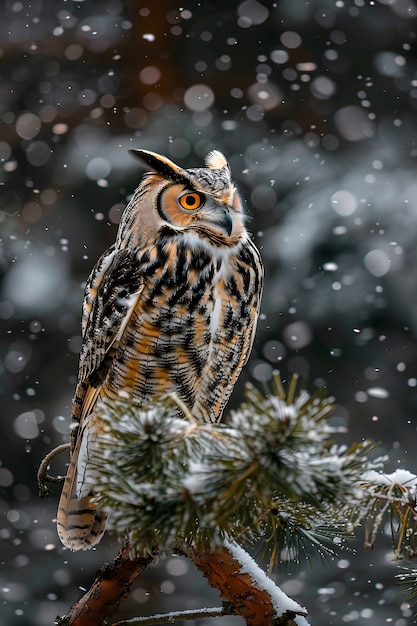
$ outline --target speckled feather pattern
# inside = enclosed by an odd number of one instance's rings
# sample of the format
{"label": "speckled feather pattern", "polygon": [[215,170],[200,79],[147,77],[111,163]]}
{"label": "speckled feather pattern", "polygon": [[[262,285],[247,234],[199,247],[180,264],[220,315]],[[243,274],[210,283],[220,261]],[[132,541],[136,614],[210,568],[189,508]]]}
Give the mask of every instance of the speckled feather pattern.
{"label": "speckled feather pattern", "polygon": [[[259,253],[246,231],[239,198],[233,185],[225,158],[218,152],[210,153],[206,160],[207,167],[183,170],[165,157],[146,151],[138,151],[138,155],[154,170],[145,176],[124,213],[115,244],[103,254],[92,271],[86,285],[82,319],[83,342],[80,357],[78,381],[73,404],[72,455],[58,510],[58,532],[64,544],[72,549],[87,549],[99,541],[105,529],[106,517],[94,502],[94,476],[88,469],[88,459],[94,452],[94,437],[102,428],[95,408],[99,400],[118,398],[121,392],[138,403],[173,392],[181,399],[194,417],[203,422],[219,422],[238,376],[249,356],[256,327],[262,290],[263,268]],[[195,210],[183,209],[179,200],[185,194],[192,194],[191,199],[202,204]]]}

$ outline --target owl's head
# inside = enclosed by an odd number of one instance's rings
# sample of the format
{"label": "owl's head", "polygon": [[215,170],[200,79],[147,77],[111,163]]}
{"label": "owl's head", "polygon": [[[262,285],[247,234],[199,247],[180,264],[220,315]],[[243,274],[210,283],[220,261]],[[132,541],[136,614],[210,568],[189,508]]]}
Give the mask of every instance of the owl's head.
{"label": "owl's head", "polygon": [[235,187],[231,179],[230,168],[223,154],[216,150],[209,153],[205,160],[206,167],[187,169],[182,168],[166,157],[151,151],[138,149],[129,151],[144,162],[152,170],[145,175],[124,213],[118,236],[119,245],[147,245],[157,238],[161,230],[168,228],[179,234],[184,234],[201,239],[217,247],[235,247],[246,235],[242,206]]}

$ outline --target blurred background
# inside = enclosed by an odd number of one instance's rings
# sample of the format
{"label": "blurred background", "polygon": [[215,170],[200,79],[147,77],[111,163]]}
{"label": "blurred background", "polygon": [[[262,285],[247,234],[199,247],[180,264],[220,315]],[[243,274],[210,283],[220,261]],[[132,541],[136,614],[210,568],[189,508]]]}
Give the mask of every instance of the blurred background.
{"label": "blurred background", "polygon": [[[416,176],[417,142],[417,8],[414,0],[250,0],[152,1],[118,0],[5,0],[0,11],[0,182],[0,314],[1,326],[0,559],[1,626],[45,626],[67,611],[93,581],[97,567],[117,554],[117,539],[108,535],[95,552],[73,554],[59,546],[54,523],[59,488],[45,501],[37,498],[36,473],[40,460],[52,447],[68,440],[70,406],[76,380],[83,284],[97,257],[113,242],[123,207],[141,178],[140,165],[126,151],[140,147],[162,152],[185,167],[201,166],[208,151],[216,147],[227,155],[250,218],[249,226],[266,264],[266,284],[261,317],[252,357],[233,395],[231,407],[240,403],[245,381],[266,382],[277,368],[285,380],[298,371],[310,392],[323,385],[336,397],[338,421],[349,429],[345,443],[372,437],[388,457],[387,471],[401,467],[416,470],[417,350],[417,183]],[[283,589],[308,608],[311,624],[413,624],[412,612],[394,579],[399,563],[393,563],[388,533],[382,533],[372,554],[364,551],[361,530],[351,549],[326,565],[303,562],[278,576]],[[152,568],[139,580],[121,614],[125,617],[169,610],[219,604],[219,599],[189,562],[174,556]],[[243,623],[238,617],[203,621],[214,626]],[[54,473],[65,472],[65,457],[54,465]]]}

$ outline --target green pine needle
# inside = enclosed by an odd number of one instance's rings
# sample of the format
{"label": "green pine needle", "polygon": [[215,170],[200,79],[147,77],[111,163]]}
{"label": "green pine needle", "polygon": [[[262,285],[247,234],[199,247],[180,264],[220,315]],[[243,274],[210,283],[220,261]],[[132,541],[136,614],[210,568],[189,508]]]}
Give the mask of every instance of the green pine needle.
{"label": "green pine needle", "polygon": [[347,518],[335,506],[327,505],[317,507],[307,503],[301,503],[295,508],[294,503],[283,497],[275,497],[266,522],[266,539],[264,539],[264,549],[266,550],[270,547],[269,571],[276,570],[282,563],[289,569],[297,562],[304,560],[311,563],[313,558],[317,557],[323,561],[337,557],[341,549],[345,547],[346,541],[353,538],[352,527]]}
{"label": "green pine needle", "polygon": [[[417,568],[408,568],[404,567],[399,574],[396,575],[396,578],[401,586],[403,587],[402,591],[407,594],[406,600],[412,608],[417,606]],[[414,615],[414,618],[417,618],[417,611]]]}
{"label": "green pine needle", "polygon": [[99,437],[95,469],[97,476],[96,492],[100,504],[110,512],[110,527],[129,539],[139,553],[146,553],[156,545],[160,551],[170,550],[179,540],[219,544],[225,534],[243,542],[270,534],[267,543],[276,556],[285,549],[300,558],[311,553],[331,554],[337,538],[342,536],[359,501],[358,485],[364,469],[377,467],[366,459],[372,445],[366,442],[348,449],[333,444],[331,438],[337,430],[328,424],[334,403],[321,390],[312,395],[297,389],[297,379],[293,377],[286,395],[280,379],[276,375],[273,389],[265,396],[249,384],[245,403],[230,415],[227,426],[197,422],[175,399],[167,398],[140,405],[123,398],[100,406],[100,416],[104,424],[104,433]]}

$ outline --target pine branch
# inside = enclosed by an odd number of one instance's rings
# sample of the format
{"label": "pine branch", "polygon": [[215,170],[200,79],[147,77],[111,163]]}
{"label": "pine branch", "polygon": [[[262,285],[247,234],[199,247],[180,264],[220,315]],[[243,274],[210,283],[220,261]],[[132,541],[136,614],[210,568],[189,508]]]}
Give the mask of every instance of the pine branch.
{"label": "pine branch", "polygon": [[346,519],[340,521],[340,511],[335,505],[323,503],[320,507],[307,503],[298,503],[295,513],[294,508],[294,503],[283,496],[274,498],[272,507],[265,521],[262,553],[270,552],[268,573],[270,574],[280,566],[287,565],[289,569],[298,565],[301,554],[304,560],[310,560],[313,556],[317,556],[323,561],[332,557],[337,557],[338,553],[345,545],[347,541],[353,539],[353,528]]}
{"label": "pine branch", "polygon": [[417,495],[417,476],[405,469],[399,469],[390,474],[372,471],[366,472],[363,477],[362,488],[364,493],[363,504],[368,524],[365,546],[372,549],[375,544],[377,533],[387,514],[390,516],[392,541],[394,546],[394,559],[413,559],[417,557],[417,521],[416,517]]}
{"label": "pine branch", "polygon": [[57,617],[55,624],[59,626],[100,626],[105,620],[117,612],[120,602],[129,592],[132,583],[146,568],[152,561],[155,555],[131,557],[131,549],[130,545],[125,545],[111,563],[102,567],[89,591],[76,603],[64,617]]}
{"label": "pine branch", "polygon": [[[155,624],[180,620],[204,618],[225,615],[241,615],[248,626],[309,626],[305,618],[306,610],[280,590],[265,574],[244,550],[232,541],[227,540],[224,546],[214,550],[204,549],[182,542],[177,551],[190,558],[207,579],[210,585],[219,590],[226,602],[219,608],[177,612],[164,615],[158,614],[148,617],[137,617],[119,622],[113,626],[125,626],[139,624]],[[152,557],[132,557],[131,547],[127,544],[112,562],[100,570],[96,579],[90,589],[72,608],[63,618],[58,617],[54,623],[58,626],[101,626],[117,611],[120,601],[129,593],[131,584],[152,561]]]}
{"label": "pine branch", "polygon": [[297,616],[304,617],[307,611],[280,590],[271,579],[269,579],[248,554],[233,541],[226,540],[224,546],[213,550],[205,549],[184,543],[179,544],[180,551],[191,559],[195,565],[207,579],[210,585],[219,590],[222,596],[227,600],[235,615],[243,616],[247,626],[292,626]]}
{"label": "pine branch", "polygon": [[[265,536],[272,537],[272,551],[275,555],[282,549],[284,540],[289,540],[288,549],[312,545],[320,553],[326,553],[326,533],[333,547],[352,531],[352,521],[363,496],[359,486],[364,470],[379,467],[380,463],[366,460],[373,446],[367,441],[347,448],[335,445],[330,437],[339,431],[328,424],[333,402],[319,391],[312,396],[303,390],[297,395],[294,382],[286,397],[278,378],[274,392],[265,397],[249,385],[246,403],[231,414],[229,426],[198,423],[189,415],[179,416],[179,408],[170,398],[138,406],[124,398],[99,408],[106,431],[97,442],[97,490],[99,503],[110,512],[110,526],[132,543],[140,554],[146,554],[149,546],[157,545],[160,552],[171,551],[180,537],[197,545],[221,546],[225,534],[245,542]],[[280,508],[286,512],[292,508],[292,533],[275,532],[282,526],[283,515],[279,516]],[[341,540],[335,543],[336,534]]]}
{"label": "pine branch", "polygon": [[[381,459],[369,462],[368,455],[374,447],[368,441],[347,448],[333,444],[332,436],[340,431],[328,423],[334,402],[320,391],[311,396],[303,389],[297,394],[297,382],[294,378],[286,395],[280,380],[277,376],[274,389],[266,397],[249,385],[245,403],[231,414],[228,426],[199,422],[170,397],[138,405],[123,397],[112,404],[103,404],[97,409],[105,430],[92,444],[92,473],[96,478],[97,502],[110,513],[110,526],[129,542],[130,548],[121,553],[96,581],[91,589],[58,624],[65,626],[96,626],[113,613],[132,582],[152,560],[156,553],[170,553],[178,548],[194,562],[212,586],[220,590],[233,614],[241,615],[249,626],[306,626],[305,610],[284,594],[236,542],[261,541],[271,550],[271,568],[286,550],[296,559],[314,552],[320,555],[333,554],[369,509],[365,477],[381,466]],[[157,618],[135,618],[138,623]]]}
{"label": "pine branch", "polygon": [[[417,605],[417,568],[408,568],[404,567],[400,573],[395,576],[403,588],[403,591],[408,593],[406,599],[412,607]],[[416,620],[417,613],[415,613],[414,617]]]}

